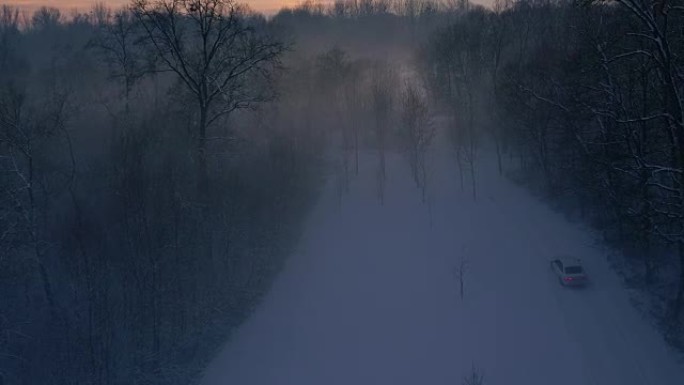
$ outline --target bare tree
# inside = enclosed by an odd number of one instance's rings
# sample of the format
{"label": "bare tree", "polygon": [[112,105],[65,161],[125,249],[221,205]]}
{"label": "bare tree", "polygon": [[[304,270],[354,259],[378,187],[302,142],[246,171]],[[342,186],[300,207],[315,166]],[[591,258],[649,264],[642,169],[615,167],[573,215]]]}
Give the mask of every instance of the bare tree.
{"label": "bare tree", "polygon": [[432,83],[451,110],[453,122],[451,126],[451,138],[455,147],[462,188],[464,184],[463,180],[466,168],[471,180],[473,200],[477,198],[476,179],[476,166],[480,123],[478,119],[478,108],[481,103],[480,98],[484,67],[488,64],[487,60],[487,52],[484,48],[485,38],[486,12],[479,8],[474,8],[457,16],[458,21],[446,28],[437,32],[429,50],[429,60],[440,69],[436,75],[432,74]]}
{"label": "bare tree", "polygon": [[59,23],[62,18],[61,12],[58,8],[52,7],[46,7],[44,6],[35,11],[31,19],[31,25],[34,29],[41,30],[47,30],[54,29]]}
{"label": "bare tree", "polygon": [[469,264],[467,259],[461,258],[459,261],[459,265],[453,269],[453,273],[459,284],[459,290],[460,298],[463,299],[464,297],[464,290],[465,274],[468,269]]}
{"label": "bare tree", "polygon": [[237,109],[249,108],[272,97],[270,83],[273,72],[280,66],[280,57],[285,48],[283,44],[272,39],[266,32],[259,19],[251,17],[246,9],[237,5],[233,0],[134,0],[132,6],[133,12],[141,23],[149,41],[165,68],[175,74],[184,88],[194,98],[197,117],[196,128],[200,175],[199,191],[206,191],[208,187],[207,154],[207,142],[212,139],[207,133],[208,128]]}
{"label": "bare tree", "polygon": [[354,147],[354,130],[348,102],[347,90],[351,79],[353,66],[345,51],[336,46],[317,57],[316,63],[317,73],[317,80],[321,102],[326,104],[332,113],[328,125],[341,135],[341,163],[342,168],[339,182],[340,192],[346,192],[349,186],[350,178],[350,157]]}
{"label": "bare tree", "polygon": [[43,141],[63,128],[66,119],[67,93],[55,92],[47,98],[46,102],[34,111],[28,102],[28,94],[17,86],[9,84],[0,88],[0,157],[6,177],[2,193],[6,204],[10,205],[11,211],[6,213],[7,226],[2,226],[2,238],[28,246],[28,253],[38,272],[46,300],[52,312],[56,311],[56,303],[46,261],[48,246],[44,231],[47,191],[39,169],[41,157],[40,147]]}
{"label": "bare tree", "polygon": [[[493,8],[494,14],[489,17],[489,27],[487,35],[488,44],[485,45],[490,50],[493,57],[493,65],[490,73],[492,78],[493,87],[492,94],[494,99],[494,103],[497,104],[500,96],[499,83],[499,75],[503,57],[504,49],[508,43],[509,38],[508,34],[510,29],[506,19],[502,15],[505,9],[509,7],[508,0],[495,0]],[[502,153],[504,149],[504,130],[505,124],[500,117],[497,110],[495,110],[496,116],[492,130],[497,156],[497,163],[499,174],[503,174]]]}
{"label": "bare tree", "polygon": [[0,8],[0,73],[4,75],[8,72],[12,70],[11,65],[14,58],[14,54],[16,50],[17,38],[19,34],[19,9],[6,5],[2,5]]}
{"label": "bare tree", "polygon": [[95,13],[99,15],[96,35],[88,45],[98,50],[109,67],[110,77],[120,82],[123,88],[124,102],[124,115],[128,116],[130,112],[131,93],[135,85],[150,69],[152,58],[146,58],[141,49],[142,26],[136,19],[134,14],[129,9],[122,9],[117,11],[112,15],[107,11],[100,9]]}
{"label": "bare tree", "polygon": [[377,170],[378,194],[381,203],[384,204],[384,200],[386,176],[386,154],[388,137],[392,115],[394,109],[395,89],[397,75],[387,62],[376,62],[372,70],[371,91],[371,107],[375,123],[374,130],[379,159],[378,172]]}
{"label": "bare tree", "polygon": [[362,118],[364,107],[363,98],[361,97],[362,77],[362,68],[357,64],[351,66],[348,74],[348,78],[345,84],[345,101],[346,113],[348,117],[348,130],[351,130],[351,137],[350,139],[354,154],[354,172],[358,177],[359,171],[359,157],[360,133],[363,122]]}
{"label": "bare tree", "polygon": [[433,126],[425,96],[414,83],[407,82],[404,89],[402,101],[402,118],[404,129],[404,134],[408,150],[409,163],[416,186],[421,190],[421,199],[424,204],[426,200],[427,180],[428,173],[427,170],[427,154],[430,146],[435,135],[435,130]]}

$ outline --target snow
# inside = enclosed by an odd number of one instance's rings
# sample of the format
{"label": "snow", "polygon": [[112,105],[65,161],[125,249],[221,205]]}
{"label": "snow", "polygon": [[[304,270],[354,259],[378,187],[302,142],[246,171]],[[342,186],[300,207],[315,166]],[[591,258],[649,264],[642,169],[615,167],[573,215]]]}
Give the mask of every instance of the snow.
{"label": "snow", "polygon": [[[430,205],[422,204],[405,159],[397,154],[389,155],[385,206],[379,205],[375,180],[377,159],[371,151],[362,155],[361,174],[353,179],[348,193],[340,199],[332,181],[311,216],[302,244],[255,313],[236,333],[206,371],[203,385],[243,384],[349,385],[460,384],[473,366],[483,370],[485,384],[561,385],[565,384],[628,385],[683,385],[684,366],[677,354],[669,349],[651,323],[633,308],[618,276],[609,268],[605,252],[587,230],[570,222],[497,173],[494,155],[484,149],[478,162],[478,199],[474,202],[468,184],[461,192],[457,169],[448,145],[441,139],[434,152],[430,185]],[[580,257],[593,284],[584,289],[561,287],[549,267],[549,260],[562,253]],[[455,270],[462,259],[468,260],[463,300],[460,296]]]}

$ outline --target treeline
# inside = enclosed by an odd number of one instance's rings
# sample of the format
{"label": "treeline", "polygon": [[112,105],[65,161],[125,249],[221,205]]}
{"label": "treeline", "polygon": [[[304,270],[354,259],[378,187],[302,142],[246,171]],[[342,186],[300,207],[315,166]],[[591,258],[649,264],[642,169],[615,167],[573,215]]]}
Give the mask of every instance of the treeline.
{"label": "treeline", "polygon": [[338,0],[331,2],[320,2],[308,0],[296,6],[283,9],[272,17],[273,24],[283,27],[282,34],[296,36],[296,47],[319,52],[329,49],[331,44],[340,46],[352,54],[367,57],[381,56],[390,57],[405,64],[413,58],[416,47],[420,46],[437,27],[447,25],[463,6],[464,0]]}
{"label": "treeline", "polygon": [[370,0],[366,1],[343,0],[332,3],[323,3],[307,1],[292,8],[285,8],[271,18],[271,22],[280,35],[292,42],[292,51],[283,65],[308,72],[305,78],[314,78],[316,84],[299,84],[310,89],[309,110],[322,112],[327,134],[335,147],[328,152],[329,165],[333,166],[337,192],[341,200],[359,171],[359,159],[362,153],[377,160],[369,165],[374,168],[377,198],[380,203],[384,203],[387,191],[385,185],[387,179],[386,158],[390,153],[401,153],[405,158],[422,200],[427,202],[428,188],[427,152],[435,136],[435,132],[426,84],[415,70],[416,49],[439,24],[446,25],[450,17],[458,11],[458,5],[426,0]]}
{"label": "treeline", "polygon": [[[310,64],[300,66],[309,69],[317,81],[316,87],[311,88],[310,95],[316,98],[311,101],[310,110],[326,112],[325,125],[334,147],[329,152],[334,168],[336,188],[340,199],[348,192],[350,184],[359,173],[361,155],[366,157],[365,167],[372,167],[375,175],[377,197],[380,204],[385,202],[387,177],[386,161],[388,154],[403,153],[423,201],[427,199],[428,180],[427,153],[435,134],[427,92],[423,84],[410,67],[381,55],[366,57],[353,56],[337,46],[327,51],[311,56],[306,54],[298,59]],[[377,160],[369,163],[368,158]]]}
{"label": "treeline", "polygon": [[[0,384],[186,384],[197,378],[207,362],[258,301],[296,243],[304,218],[318,190],[323,142],[316,117],[305,112],[308,90],[293,87],[301,80],[294,70],[283,71],[282,60],[286,47],[272,32],[270,22],[229,0],[195,0],[173,2],[133,1],[130,8],[114,11],[98,5],[90,13],[64,18],[57,9],[43,8],[27,19],[9,5],[0,7],[0,293]],[[276,103],[279,94],[288,104]]]}
{"label": "treeline", "polygon": [[522,0],[513,2],[497,2],[492,10],[467,5],[454,22],[434,33],[422,51],[424,71],[434,93],[453,113],[455,120],[453,130],[467,162],[476,151],[478,134],[472,123],[487,130],[499,159],[499,170],[507,169],[568,212],[576,213],[601,231],[607,241],[622,250],[634,270],[630,280],[649,291],[655,299],[652,311],[662,323],[667,339],[681,345],[684,341],[684,157],[684,64],[681,59],[684,54],[684,9],[681,2],[648,2],[640,0],[592,1],[580,2],[537,0]]}

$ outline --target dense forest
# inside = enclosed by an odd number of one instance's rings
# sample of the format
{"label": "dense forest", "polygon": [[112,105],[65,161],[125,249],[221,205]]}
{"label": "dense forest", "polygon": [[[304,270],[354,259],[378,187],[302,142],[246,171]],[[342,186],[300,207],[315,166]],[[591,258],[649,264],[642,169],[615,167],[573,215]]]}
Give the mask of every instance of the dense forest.
{"label": "dense forest", "polygon": [[460,1],[402,0],[338,0],[330,4],[307,2],[267,18],[232,0],[133,0],[125,9],[110,9],[103,3],[81,13],[63,14],[56,8],[42,8],[30,15],[5,4],[0,13],[0,384],[187,384],[197,380],[207,363],[253,309],[296,246],[306,217],[324,183],[331,182],[343,193],[358,170],[359,150],[372,149],[378,156],[378,200],[383,201],[385,152],[402,151],[424,202],[429,205],[426,154],[435,137],[435,119],[445,119],[461,186],[479,199],[475,177],[481,156],[496,156],[500,172],[530,189],[558,210],[596,230],[617,253],[626,283],[651,297],[646,309],[672,346],[684,346],[684,68],[684,4],[680,1],[570,1],[534,0],[498,1],[488,8]]}

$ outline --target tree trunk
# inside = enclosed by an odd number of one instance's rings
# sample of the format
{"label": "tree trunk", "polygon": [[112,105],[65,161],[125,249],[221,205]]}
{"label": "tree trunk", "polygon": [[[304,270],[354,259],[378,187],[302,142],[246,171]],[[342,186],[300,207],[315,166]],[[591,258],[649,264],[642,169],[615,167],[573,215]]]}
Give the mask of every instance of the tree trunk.
{"label": "tree trunk", "polygon": [[46,268],[42,262],[41,258],[38,254],[37,245],[35,250],[39,272],[41,277],[43,288],[44,293],[48,304],[54,316],[56,312],[56,304],[53,295],[50,282],[49,275]]}
{"label": "tree trunk", "polygon": [[359,172],[359,152],[358,131],[358,127],[354,127],[354,137],[355,157],[355,175],[358,176]]}
{"label": "tree trunk", "polygon": [[476,148],[475,143],[474,118],[474,111],[473,94],[470,85],[468,87],[468,98],[469,120],[468,127],[469,125],[469,138],[468,157],[469,161],[470,171],[472,186],[472,191],[473,199],[476,200],[476,190],[475,167],[475,156]]}
{"label": "tree trunk", "polygon": [[499,175],[503,175],[502,164],[501,146],[500,143],[499,138],[495,138],[495,139],[497,158],[498,169]]}
{"label": "tree trunk", "polygon": [[672,320],[675,325],[681,317],[682,310],[684,307],[684,240],[679,239],[678,243],[679,267],[679,286],[676,298],[674,302],[672,314]]}
{"label": "tree trunk", "polygon": [[464,190],[464,175],[463,162],[461,156],[461,151],[463,150],[457,150],[456,159],[457,157],[457,163],[459,171],[459,175],[460,187],[461,192],[465,191]]}
{"label": "tree trunk", "polygon": [[473,200],[476,201],[477,199],[476,181],[475,174],[475,163],[474,159],[470,159],[470,170],[472,186],[472,192]]}
{"label": "tree trunk", "polygon": [[201,102],[200,107],[199,138],[198,138],[199,178],[198,188],[201,199],[205,201],[208,197],[209,183],[209,179],[207,165],[207,139],[206,135],[208,107]]}
{"label": "tree trunk", "polygon": [[[33,187],[34,181],[34,167],[33,156],[28,155],[28,177],[27,186],[29,201],[29,216],[31,231],[31,240],[33,248],[34,257],[38,266],[39,271],[45,296],[51,312],[53,316],[56,316],[56,311],[55,302],[52,291],[49,275],[43,261],[39,246],[36,213],[35,195]],[[32,149],[31,142],[29,142],[27,148],[30,155]]]}

